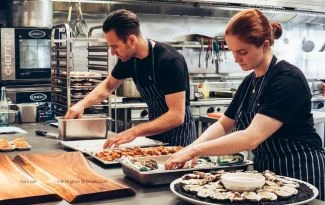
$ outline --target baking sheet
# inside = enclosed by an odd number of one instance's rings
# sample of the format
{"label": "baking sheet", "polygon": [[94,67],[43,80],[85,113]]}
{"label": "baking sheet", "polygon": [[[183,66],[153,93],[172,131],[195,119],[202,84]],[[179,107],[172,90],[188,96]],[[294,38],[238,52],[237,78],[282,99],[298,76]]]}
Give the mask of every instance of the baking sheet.
{"label": "baking sheet", "polygon": [[[65,147],[67,147],[74,150],[81,151],[81,152],[89,155],[93,158],[95,159],[99,162],[105,165],[116,164],[120,163],[116,161],[106,161],[94,155],[97,153],[103,150],[103,146],[106,140],[107,139],[97,139],[95,140],[87,140],[67,141],[60,141],[61,144]],[[155,140],[144,137],[137,137],[136,139],[131,142],[124,144],[120,145],[120,148],[143,147],[156,146],[164,145],[164,143],[160,141]]]}
{"label": "baking sheet", "polygon": [[[246,160],[242,163],[238,163],[230,165],[222,166],[201,167],[197,168],[178,169],[172,170],[160,170],[144,171],[140,171],[131,165],[125,163],[121,160],[119,160],[122,166],[123,173],[127,176],[140,183],[146,185],[151,185],[168,184],[187,173],[190,173],[194,171],[207,171],[223,169],[226,170],[245,168],[250,165],[253,165],[253,162],[249,160]],[[141,160],[149,159],[153,159],[157,161],[157,163],[164,163],[170,156],[159,156],[157,157],[153,156],[147,157],[137,157],[134,159],[143,159]]]}

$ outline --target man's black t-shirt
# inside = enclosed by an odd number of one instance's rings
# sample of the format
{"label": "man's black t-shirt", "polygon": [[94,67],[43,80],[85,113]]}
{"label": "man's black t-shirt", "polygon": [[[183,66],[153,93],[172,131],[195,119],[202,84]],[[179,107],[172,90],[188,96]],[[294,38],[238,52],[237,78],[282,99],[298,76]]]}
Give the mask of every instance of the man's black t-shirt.
{"label": "man's black t-shirt", "polygon": [[[172,47],[168,45],[164,44],[160,42],[156,42],[153,51],[153,56],[152,56],[152,52],[149,52],[149,56],[143,59],[138,59],[132,58],[126,62],[118,61],[111,74],[114,78],[119,79],[123,79],[132,77],[135,83],[136,82],[135,78],[136,78],[141,87],[151,83],[150,79],[155,78],[156,84],[158,88],[166,95],[182,91],[186,91],[186,105],[189,105],[189,78],[188,69],[184,57],[176,50]],[[153,75],[152,63],[154,62],[154,77]],[[134,66],[138,70],[135,72]],[[154,55],[154,61],[151,59]],[[136,62],[136,66],[134,65]]]}
{"label": "man's black t-shirt", "polygon": [[[314,123],[312,114],[311,113],[311,93],[306,79],[301,71],[296,66],[292,65],[285,61],[280,61],[276,66],[273,73],[268,80],[261,94],[260,103],[257,112],[258,113],[271,117],[283,122],[283,126],[271,136],[273,137],[286,138],[306,143],[320,148],[322,143],[320,138],[313,127]],[[252,92],[253,89],[258,90],[262,83],[263,76],[258,79],[254,79],[255,76],[253,72],[245,78],[237,91],[235,96],[225,113],[229,118],[234,119],[240,104],[243,100],[242,112],[250,112],[251,104],[253,101],[255,93]],[[245,92],[248,91],[248,96],[244,99]]]}

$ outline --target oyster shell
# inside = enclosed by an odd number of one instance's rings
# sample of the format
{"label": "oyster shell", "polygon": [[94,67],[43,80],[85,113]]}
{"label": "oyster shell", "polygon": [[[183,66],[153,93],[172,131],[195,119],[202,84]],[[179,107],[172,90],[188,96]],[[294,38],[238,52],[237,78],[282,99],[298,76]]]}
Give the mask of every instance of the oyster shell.
{"label": "oyster shell", "polygon": [[262,198],[261,196],[254,192],[243,192],[242,195],[244,198],[248,200],[253,202],[257,202],[261,200]]}
{"label": "oyster shell", "polygon": [[277,195],[271,192],[263,191],[259,192],[258,191],[258,195],[262,198],[261,199],[273,201],[277,200]]}

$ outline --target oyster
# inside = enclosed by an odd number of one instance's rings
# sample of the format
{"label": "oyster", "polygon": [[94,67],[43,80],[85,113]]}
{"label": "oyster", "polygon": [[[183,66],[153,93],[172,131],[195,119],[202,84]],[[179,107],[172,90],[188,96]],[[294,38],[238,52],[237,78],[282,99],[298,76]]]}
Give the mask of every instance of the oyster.
{"label": "oyster", "polygon": [[230,201],[233,201],[231,202],[236,201],[244,201],[245,199],[240,193],[236,192],[227,192],[232,194],[229,194],[229,197]]}
{"label": "oyster", "polygon": [[257,193],[261,198],[261,199],[273,201],[277,200],[277,195],[271,192],[266,191],[262,191]]}
{"label": "oyster", "polygon": [[197,194],[198,196],[204,198],[211,197],[212,199],[213,194],[214,196],[215,190],[203,188],[201,189],[197,192]]}
{"label": "oyster", "polygon": [[187,184],[183,187],[185,191],[196,192],[198,192],[201,188],[202,190],[202,186],[200,185],[191,184]]}
{"label": "oyster", "polygon": [[261,200],[262,198],[261,196],[254,192],[243,192],[242,195],[244,198],[248,200],[253,202],[257,202]]}
{"label": "oyster", "polygon": [[147,159],[143,161],[142,164],[146,167],[151,168],[149,169],[154,170],[158,169],[158,164],[155,160],[151,159]]}
{"label": "oyster", "polygon": [[212,196],[213,199],[220,200],[227,200],[229,197],[229,193],[227,192],[215,192]]}

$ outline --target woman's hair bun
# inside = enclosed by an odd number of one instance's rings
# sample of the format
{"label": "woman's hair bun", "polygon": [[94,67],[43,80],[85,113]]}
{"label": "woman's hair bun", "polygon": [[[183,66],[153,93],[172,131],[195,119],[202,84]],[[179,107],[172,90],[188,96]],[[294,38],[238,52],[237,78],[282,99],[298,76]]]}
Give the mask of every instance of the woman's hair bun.
{"label": "woman's hair bun", "polygon": [[276,22],[272,22],[271,25],[273,31],[274,37],[274,39],[279,39],[282,35],[282,27],[280,23]]}

